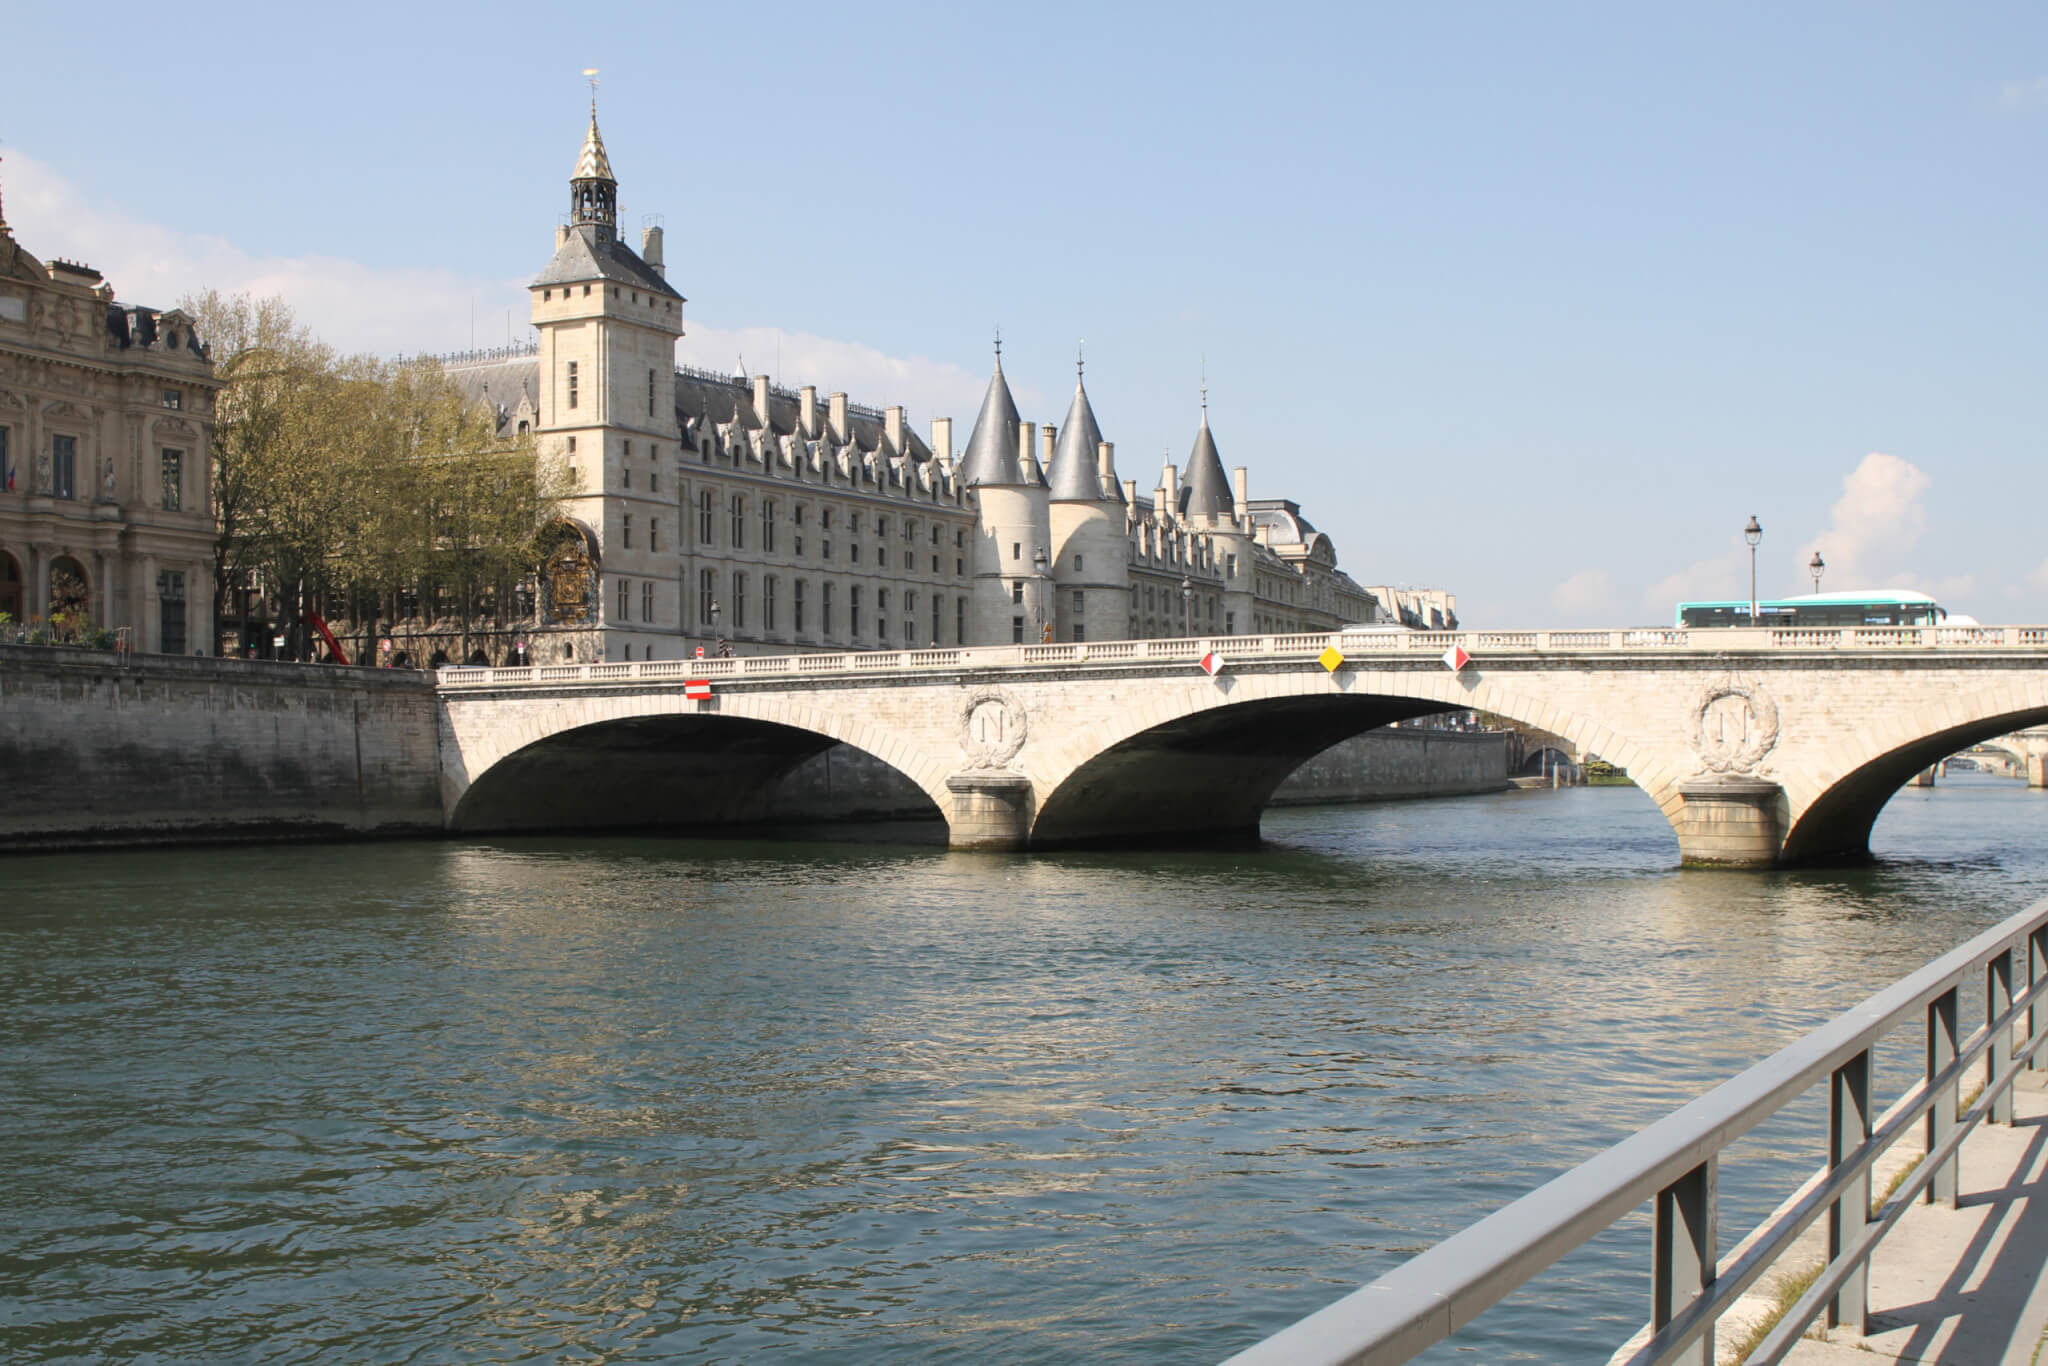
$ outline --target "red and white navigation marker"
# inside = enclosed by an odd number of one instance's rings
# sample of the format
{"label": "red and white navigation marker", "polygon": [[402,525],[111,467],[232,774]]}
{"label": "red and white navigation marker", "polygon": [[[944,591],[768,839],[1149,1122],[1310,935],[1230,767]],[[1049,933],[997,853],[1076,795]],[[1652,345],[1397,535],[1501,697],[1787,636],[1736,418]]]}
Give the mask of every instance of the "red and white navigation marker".
{"label": "red and white navigation marker", "polygon": [[1200,667],[1212,677],[1219,673],[1224,666],[1225,662],[1223,658],[1213,650],[1202,656],[1199,662]]}
{"label": "red and white navigation marker", "polygon": [[1441,658],[1444,665],[1454,673],[1460,672],[1470,662],[1472,657],[1460,646],[1454,645],[1445,651]]}
{"label": "red and white navigation marker", "polygon": [[712,684],[707,680],[687,680],[684,686],[686,698],[690,700],[701,701],[711,700],[712,694]]}

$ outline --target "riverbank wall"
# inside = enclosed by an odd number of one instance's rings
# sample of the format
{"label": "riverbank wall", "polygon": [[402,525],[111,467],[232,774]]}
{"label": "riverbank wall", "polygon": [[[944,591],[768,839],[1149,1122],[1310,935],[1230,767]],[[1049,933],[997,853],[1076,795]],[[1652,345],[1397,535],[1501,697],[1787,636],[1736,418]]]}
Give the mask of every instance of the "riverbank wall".
{"label": "riverbank wall", "polygon": [[203,842],[438,834],[443,824],[439,787],[438,708],[431,677],[416,673],[24,646],[0,646],[0,851]]}
{"label": "riverbank wall", "polygon": [[1341,743],[1311,758],[1281,784],[1268,805],[1285,806],[1467,795],[1501,791],[1511,786],[1509,779],[1511,736],[1502,732],[1463,732],[1423,728],[1374,730]]}

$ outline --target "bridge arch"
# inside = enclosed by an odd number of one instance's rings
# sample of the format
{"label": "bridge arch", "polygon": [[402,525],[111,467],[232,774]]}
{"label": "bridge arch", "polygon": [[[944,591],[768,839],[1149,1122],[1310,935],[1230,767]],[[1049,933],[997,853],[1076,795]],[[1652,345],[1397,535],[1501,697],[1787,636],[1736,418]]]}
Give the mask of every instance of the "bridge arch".
{"label": "bridge arch", "polygon": [[1242,671],[1152,690],[1142,703],[1070,730],[1033,759],[1032,776],[1039,800],[1029,840],[1036,847],[1147,839],[1255,841],[1261,813],[1276,787],[1304,761],[1344,739],[1393,722],[1443,712],[1479,709],[1542,729],[1626,767],[1673,824],[1684,803],[1675,786],[1685,775],[1651,747],[1602,723],[1528,696],[1512,685],[1439,670],[1340,671],[1331,677],[1294,670]]}
{"label": "bridge arch", "polygon": [[875,761],[862,775],[886,802],[929,802],[928,819],[941,819],[949,805],[944,768],[905,737],[873,718],[809,704],[810,699],[731,693],[706,706],[666,690],[523,700],[514,717],[451,705],[448,724],[457,743],[444,745],[443,801],[449,830],[470,832],[580,828],[697,827],[765,824],[788,813],[792,804],[784,786],[799,769],[842,744]]}
{"label": "bridge arch", "polygon": [[1952,754],[2010,732],[2048,723],[2048,683],[2014,680],[1890,713],[1857,729],[1827,749],[1827,765],[1784,778],[1791,815],[1781,858],[1786,863],[1855,861],[1869,857],[1869,833],[1886,802],[1917,773]]}

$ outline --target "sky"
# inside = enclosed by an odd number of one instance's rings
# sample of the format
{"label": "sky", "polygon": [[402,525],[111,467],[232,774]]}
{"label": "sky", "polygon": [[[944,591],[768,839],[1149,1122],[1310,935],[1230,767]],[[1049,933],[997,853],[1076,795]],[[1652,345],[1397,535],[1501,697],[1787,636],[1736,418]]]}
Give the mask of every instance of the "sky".
{"label": "sky", "polygon": [[1059,422],[1085,345],[1088,391],[1121,473],[1148,491],[1192,446],[1206,377],[1211,425],[1227,466],[1249,465],[1252,496],[1295,499],[1358,581],[1450,589],[1468,627],[1599,626],[1667,621],[1678,599],[1748,596],[1747,518],[1760,520],[1759,593],[1810,592],[1809,559],[1825,557],[1823,588],[1916,587],[1985,622],[2048,622],[2048,271],[2048,11],[2034,5],[1173,5],[397,6],[370,1],[343,7],[105,5],[86,36],[63,6],[28,6],[9,17],[9,48],[78,58],[13,63],[0,87],[0,195],[23,247],[102,268],[125,300],[162,306],[207,288],[284,296],[318,335],[344,349],[410,355],[528,339],[524,285],[548,260],[587,118],[591,67],[627,232],[662,221],[669,278],[691,301],[679,361],[907,406],[917,427],[949,414],[964,445],[1001,331],[1005,367],[1026,420]]}

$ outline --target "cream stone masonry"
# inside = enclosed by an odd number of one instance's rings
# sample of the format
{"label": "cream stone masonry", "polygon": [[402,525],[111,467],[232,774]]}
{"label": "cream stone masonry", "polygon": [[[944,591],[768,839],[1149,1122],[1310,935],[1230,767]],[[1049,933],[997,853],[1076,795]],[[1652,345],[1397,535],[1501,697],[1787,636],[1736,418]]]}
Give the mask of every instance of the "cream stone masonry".
{"label": "cream stone masonry", "polygon": [[[883,759],[925,792],[962,847],[1024,847],[1160,839],[1256,838],[1260,812],[1278,784],[1304,760],[1351,735],[1406,717],[1475,708],[1543,729],[1626,769],[1674,826],[1687,863],[1740,867],[1860,858],[1882,804],[1911,776],[1950,752],[2048,720],[2048,627],[1936,627],[1823,630],[1408,632],[1103,642],[442,673],[444,797],[451,829],[747,823],[768,809],[776,785],[794,766],[838,741]],[[1455,648],[1472,657],[1455,673],[1438,655]],[[1214,678],[1196,663],[1211,650],[1225,658]],[[690,681],[710,684],[708,700],[687,697]]]}
{"label": "cream stone masonry", "polygon": [[0,218],[0,611],[18,622],[55,621],[60,632],[83,624],[125,631],[130,648],[181,654],[212,650],[214,527],[210,497],[214,397],[220,386],[204,343],[185,313],[121,304],[97,269],[64,260],[39,261],[20,246]]}

